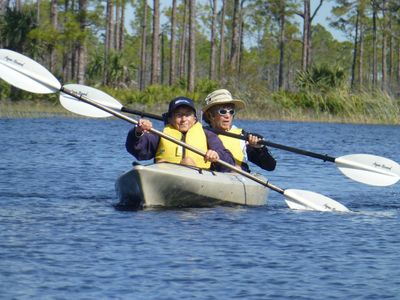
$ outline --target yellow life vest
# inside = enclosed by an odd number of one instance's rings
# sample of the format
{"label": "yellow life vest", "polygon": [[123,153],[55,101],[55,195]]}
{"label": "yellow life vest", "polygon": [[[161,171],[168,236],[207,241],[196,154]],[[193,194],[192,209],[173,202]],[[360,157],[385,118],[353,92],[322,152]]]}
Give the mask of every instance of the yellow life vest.
{"label": "yellow life vest", "polygon": [[[229,150],[232,154],[234,158],[235,162],[236,165],[241,166],[241,165],[246,159],[245,160],[244,150],[245,144],[242,140],[224,135],[223,134],[219,134],[218,136],[222,142],[225,148]],[[236,134],[240,134],[242,133],[242,129],[238,128],[231,128],[228,132]]]}
{"label": "yellow life vest", "polygon": [[[185,152],[185,157],[189,157],[193,159],[197,167],[204,168],[210,168],[211,162],[204,162],[204,157],[197,154],[187,149],[183,149],[183,147],[174,143],[163,138],[160,138],[160,141],[156,151],[155,160],[157,162],[161,160],[173,163],[180,163],[183,157],[183,153]],[[204,131],[201,124],[197,121],[186,133],[184,142],[204,152],[208,151],[207,143],[207,139]],[[162,132],[177,139],[182,141],[183,134],[172,126],[167,124]]]}

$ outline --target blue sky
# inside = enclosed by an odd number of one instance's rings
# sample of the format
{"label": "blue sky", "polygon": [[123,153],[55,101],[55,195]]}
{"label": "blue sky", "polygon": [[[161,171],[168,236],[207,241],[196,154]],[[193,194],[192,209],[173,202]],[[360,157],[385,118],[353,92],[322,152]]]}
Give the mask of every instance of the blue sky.
{"label": "blue sky", "polygon": [[[334,37],[335,38],[340,41],[342,41],[347,40],[346,36],[341,32],[330,27],[329,25],[329,21],[327,20],[330,16],[331,14],[331,10],[334,5],[333,1],[329,0],[325,0],[317,14],[314,21],[314,24],[318,23],[325,27],[327,30],[331,32]],[[317,0],[311,0],[311,6],[312,12],[314,12],[317,5],[318,5],[319,1]]]}

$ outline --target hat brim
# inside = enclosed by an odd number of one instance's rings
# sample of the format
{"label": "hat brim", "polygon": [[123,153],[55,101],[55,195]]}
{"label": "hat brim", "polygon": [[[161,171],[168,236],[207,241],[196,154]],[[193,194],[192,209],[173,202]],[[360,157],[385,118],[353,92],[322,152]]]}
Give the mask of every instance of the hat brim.
{"label": "hat brim", "polygon": [[172,110],[168,110],[168,115],[171,116],[172,116],[172,115],[178,108],[183,107],[187,107],[193,110],[196,115],[197,113],[197,112],[196,108],[188,104],[182,103],[184,104],[179,104],[171,109]]}
{"label": "hat brim", "polygon": [[238,110],[244,109],[246,105],[245,102],[239,99],[231,99],[233,100],[223,101],[216,101],[207,105],[206,106],[202,108],[203,113],[207,112],[211,107],[218,105],[233,104],[235,105],[235,109]]}

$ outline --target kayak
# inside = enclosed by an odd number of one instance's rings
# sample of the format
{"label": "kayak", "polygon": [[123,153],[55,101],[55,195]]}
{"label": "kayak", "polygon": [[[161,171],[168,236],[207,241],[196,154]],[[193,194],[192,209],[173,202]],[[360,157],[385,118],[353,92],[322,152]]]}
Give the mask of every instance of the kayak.
{"label": "kayak", "polygon": [[[133,168],[120,176],[115,183],[115,188],[119,202],[116,206],[119,208],[128,208],[138,209],[152,207],[176,208],[181,207],[211,207],[219,205],[234,205],[261,206],[266,204],[269,189],[248,178],[236,173],[228,173],[216,172],[183,165],[168,163],[156,163],[158,164],[142,165],[138,164],[133,166]],[[263,176],[256,176],[263,180]]]}

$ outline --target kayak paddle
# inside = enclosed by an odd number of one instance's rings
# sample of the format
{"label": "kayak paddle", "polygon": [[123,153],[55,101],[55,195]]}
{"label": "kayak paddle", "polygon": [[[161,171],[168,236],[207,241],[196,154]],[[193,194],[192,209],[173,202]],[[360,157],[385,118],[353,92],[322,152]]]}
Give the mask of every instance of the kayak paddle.
{"label": "kayak paddle", "polygon": [[[90,117],[105,117],[114,116],[133,124],[137,125],[138,121],[119,112],[123,106],[118,101],[114,99],[111,107],[104,105],[104,100],[98,101],[92,100],[85,96],[83,92],[73,91],[61,86],[60,82],[45,68],[33,60],[21,54],[10,50],[0,49],[0,77],[12,85],[24,90],[35,93],[54,93],[61,92],[68,96],[64,97],[61,104],[69,111]],[[288,189],[284,190],[266,181],[264,181],[251,174],[244,171],[219,159],[217,163],[252,180],[285,196],[285,200],[290,209],[299,209],[323,211],[336,211],[347,212],[349,209],[332,199],[317,193],[295,189]],[[198,154],[204,156],[204,152],[153,128],[149,131]]]}
{"label": "kayak paddle", "polygon": [[[351,154],[335,158],[326,154],[321,154],[271,142],[264,139],[258,142],[260,144],[287,151],[294,153],[303,155],[329,162],[335,163],[339,170],[346,176],[361,183],[376,186],[388,186],[397,183],[400,179],[400,165],[395,161],[379,156],[368,154]],[[218,134],[223,134],[237,139],[247,140],[249,132],[243,135],[212,129]],[[262,138],[262,136],[256,135]]]}
{"label": "kayak paddle", "polygon": [[[323,154],[316,153],[284,145],[271,142],[263,139],[258,143],[260,144],[287,151],[334,163],[343,174],[352,179],[361,183],[376,186],[387,186],[392,185],[399,181],[400,177],[400,165],[394,161],[383,157],[369,154],[353,154],[342,156],[337,158]],[[63,87],[85,95],[91,99],[96,99],[97,102],[101,102],[103,105],[114,108],[120,111],[163,121],[163,117],[161,116],[127,108],[123,106],[115,99],[106,93],[94,88],[78,84],[68,84]],[[207,127],[207,129],[212,131],[218,134],[222,134],[230,137],[244,140],[248,140],[248,132],[244,135],[232,133]],[[73,102],[64,100],[67,95],[60,93],[60,100],[64,107],[69,106],[67,109],[72,110],[70,106]],[[80,114],[87,115],[89,112],[80,105],[74,112]],[[262,138],[262,136],[255,134]]]}

